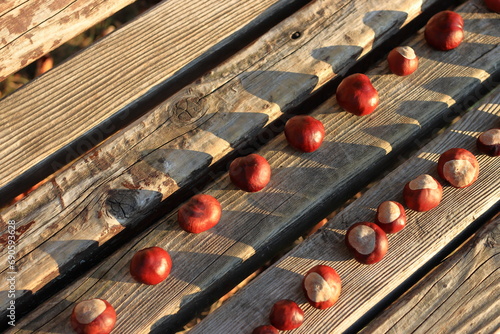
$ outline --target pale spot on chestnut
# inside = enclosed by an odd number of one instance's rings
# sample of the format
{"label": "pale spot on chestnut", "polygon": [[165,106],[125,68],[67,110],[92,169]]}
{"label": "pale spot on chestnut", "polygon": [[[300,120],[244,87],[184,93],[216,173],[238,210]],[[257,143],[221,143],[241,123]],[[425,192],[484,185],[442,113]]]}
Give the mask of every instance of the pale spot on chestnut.
{"label": "pale spot on chestnut", "polygon": [[315,272],[311,272],[305,277],[304,282],[304,288],[306,289],[308,298],[315,302],[322,302],[330,300],[333,294],[333,290],[325,279],[319,274]]}
{"label": "pale spot on chestnut", "polygon": [[405,58],[411,60],[416,58],[416,55],[414,49],[408,46],[401,46],[396,48],[397,52],[403,56]]}
{"label": "pale spot on chestnut", "polygon": [[432,189],[438,189],[438,185],[435,179],[431,176],[427,174],[423,174],[421,175],[409,182],[409,187],[411,190]]}
{"label": "pale spot on chestnut", "polygon": [[102,300],[98,299],[92,299],[90,300],[86,300],[79,303],[75,306],[75,315],[78,322],[82,324],[88,324],[92,322],[100,315],[104,312],[106,308],[106,304]]}
{"label": "pale spot on chestnut", "polygon": [[499,145],[500,143],[500,129],[492,129],[487,131],[480,135],[480,139],[483,144],[488,145]]}
{"label": "pale spot on chestnut", "polygon": [[398,218],[400,217],[401,213],[399,206],[395,203],[391,201],[386,201],[382,203],[381,204],[378,211],[378,218],[381,223],[389,224],[390,223],[394,221]]}
{"label": "pale spot on chestnut", "polygon": [[446,180],[452,184],[456,187],[464,187],[470,184],[474,181],[475,175],[475,167],[467,160],[452,160],[445,163],[443,169],[443,174]]}
{"label": "pale spot on chestnut", "polygon": [[374,230],[368,226],[364,225],[359,225],[354,227],[351,232],[348,236],[348,240],[351,246],[360,254],[367,255],[371,253],[375,250],[376,242],[376,234]]}

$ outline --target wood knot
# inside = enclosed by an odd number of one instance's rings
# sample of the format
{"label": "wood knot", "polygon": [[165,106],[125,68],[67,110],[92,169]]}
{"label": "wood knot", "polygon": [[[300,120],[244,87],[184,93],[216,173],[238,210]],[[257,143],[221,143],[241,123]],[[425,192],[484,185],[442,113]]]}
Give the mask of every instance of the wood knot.
{"label": "wood knot", "polygon": [[173,122],[183,126],[194,122],[201,118],[207,112],[207,108],[201,96],[196,96],[192,95],[190,96],[185,96],[170,105],[170,113],[172,117]]}

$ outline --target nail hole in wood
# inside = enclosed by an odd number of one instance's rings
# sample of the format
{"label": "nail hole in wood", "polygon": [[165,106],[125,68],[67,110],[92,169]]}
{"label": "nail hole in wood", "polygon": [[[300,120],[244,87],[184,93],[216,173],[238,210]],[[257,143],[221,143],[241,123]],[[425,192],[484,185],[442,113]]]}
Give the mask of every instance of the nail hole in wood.
{"label": "nail hole in wood", "polygon": [[298,32],[294,32],[291,36],[292,39],[299,39],[297,38],[301,37],[301,33],[297,31]]}

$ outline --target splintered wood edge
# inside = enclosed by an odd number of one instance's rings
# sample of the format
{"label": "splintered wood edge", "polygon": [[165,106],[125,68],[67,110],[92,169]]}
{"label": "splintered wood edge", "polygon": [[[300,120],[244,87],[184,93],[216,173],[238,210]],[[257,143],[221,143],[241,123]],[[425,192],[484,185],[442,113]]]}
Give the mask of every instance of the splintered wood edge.
{"label": "splintered wood edge", "polygon": [[[43,305],[40,309],[34,312],[27,318],[26,323],[33,322],[31,325],[41,327],[47,320],[50,317],[56,316],[58,320],[54,319],[51,323],[53,325],[43,326],[44,330],[50,329],[57,332],[64,329],[54,329],[54,324],[61,323],[64,321],[65,313],[63,312],[60,316],[54,315],[50,316],[46,313],[56,304],[63,309],[69,306],[67,304],[80,298],[88,298],[97,294],[103,298],[111,298],[115,305],[119,307],[125,302],[121,312],[123,324],[126,322],[140,327],[137,323],[137,319],[133,318],[128,318],[124,313],[130,311],[127,306],[132,307],[135,311],[140,305],[130,306],[130,300],[117,301],[116,297],[120,300],[123,293],[126,297],[126,299],[133,298],[131,294],[137,296],[136,300],[148,300],[153,298],[153,295],[145,297],[139,297],[143,292],[137,292],[135,287],[127,276],[127,261],[134,251],[146,246],[159,245],[178,253],[175,257],[174,262],[177,260],[181,263],[192,261],[191,257],[198,253],[210,256],[209,254],[222,254],[217,251],[218,246],[214,248],[209,245],[220,245],[227,244],[228,240],[228,229],[232,230],[230,226],[222,222],[211,231],[198,236],[187,235],[181,236],[183,234],[175,231],[175,213],[152,228],[144,235],[144,234],[131,243],[123,247],[113,256],[107,260],[98,268],[96,272],[91,273],[87,278],[79,281],[58,295],[59,297],[52,298],[51,307],[47,308],[48,303]],[[265,242],[266,236],[257,235],[250,233],[243,238],[239,237],[239,241],[232,247],[222,253],[228,255],[228,257],[218,256],[223,261],[239,262],[234,265],[241,263],[237,260],[242,256],[243,260],[253,254],[254,249],[247,247],[252,244],[249,241],[253,242],[254,247],[262,246],[261,242]],[[264,153],[265,156],[271,156],[268,159],[272,164],[279,163],[279,165],[286,164],[284,159],[273,157],[273,152],[279,152],[274,154],[286,156],[297,156],[294,152],[287,148],[283,138],[278,138],[264,149],[268,153]],[[212,284],[216,278],[206,276],[214,273],[215,268],[202,269],[201,272],[205,272],[206,275],[199,277],[199,279],[192,281],[190,286],[186,286],[183,293],[186,297],[200,291],[204,286]],[[222,201],[223,207],[231,212],[233,209],[225,205],[225,201],[231,202],[234,194],[234,188],[230,186],[225,177],[215,183],[210,191],[220,199],[216,194],[218,193],[222,194],[226,192]],[[317,115],[321,115],[327,119],[333,117],[326,124],[343,120],[349,122],[350,117],[345,118],[344,115],[338,115],[334,117],[330,114],[331,100],[312,114]],[[246,208],[244,203],[248,201],[252,202],[263,203],[257,198],[263,194],[256,194],[243,196],[242,204],[233,206],[240,210],[249,214],[259,208]],[[168,306],[165,304],[165,310],[169,309],[166,314],[171,314],[176,312],[177,308],[177,302],[183,299],[185,304],[189,301],[181,295],[179,296],[174,296],[172,301],[167,303],[174,303]],[[409,85],[402,82],[395,86],[393,77],[386,78],[388,82],[386,86],[390,87],[398,92],[398,85]],[[447,53],[444,57],[450,61],[450,67],[455,58],[462,58],[460,53],[453,56],[453,53]],[[427,72],[434,73],[435,76],[439,77],[441,73],[435,73],[436,66],[432,61],[427,67]],[[272,226],[273,222],[268,222],[264,221],[257,229],[261,230],[265,230]],[[228,268],[228,263],[222,263],[218,266],[219,275]],[[173,278],[171,282],[173,288],[162,288],[172,292],[180,282]],[[272,192],[278,191],[277,195],[281,194],[286,195],[287,191],[282,191],[274,188],[277,186],[273,184]],[[159,296],[153,290],[154,298],[170,298],[167,294]],[[427,110],[427,112],[438,118],[445,117],[446,114],[436,116],[432,110]],[[228,218],[226,218],[237,223],[241,220],[236,217]],[[482,61],[486,64],[490,63],[491,59],[483,57]],[[179,253],[179,244],[185,244],[184,250]],[[345,131],[352,134],[352,129],[346,126]],[[368,121],[372,123],[373,119],[367,118],[363,118],[364,122]],[[113,283],[111,282],[121,281],[125,279],[126,284],[120,283]],[[316,159],[315,152],[307,156]],[[269,217],[273,219],[273,215],[279,214],[279,212],[273,212]],[[386,71],[384,69],[380,70],[375,69],[374,73]],[[416,80],[420,77],[415,77],[412,79],[400,79],[403,80]],[[203,246],[200,249],[192,247],[195,245]],[[300,163],[300,155],[294,158]],[[427,122],[423,122],[421,126],[428,126]],[[450,69],[443,66],[443,71],[447,71]],[[388,110],[399,109],[393,106]],[[45,317],[38,318],[42,312]],[[243,218],[243,227],[247,218]],[[158,309],[158,303],[155,303],[155,309]],[[435,57],[434,52],[427,52]],[[395,119],[390,114],[388,119]],[[193,277],[198,277],[199,274],[193,274]],[[341,123],[338,128],[344,128]],[[287,175],[280,177],[288,179]],[[208,245],[206,250],[203,245]],[[292,179],[298,179],[292,175]],[[203,261],[195,261],[200,264]],[[260,228],[260,227],[270,226],[266,228]],[[34,324],[43,321],[38,325]],[[188,267],[183,267],[182,271]],[[396,119],[397,123],[401,120]],[[322,150],[318,150],[318,155],[321,151]],[[463,52],[469,52],[467,49]],[[285,227],[279,227],[280,230]],[[272,233],[270,231],[264,233]],[[278,235],[279,231],[275,231]],[[233,256],[237,256],[232,260]],[[477,29],[482,29],[482,26]],[[468,88],[473,90],[473,87]],[[364,155],[364,152],[359,153]],[[251,199],[252,196],[256,199]],[[184,276],[183,280],[187,279]],[[146,313],[150,312],[145,310]],[[417,38],[417,44],[419,43]],[[483,73],[484,71],[478,71]]]}
{"label": "splintered wood edge", "polygon": [[414,286],[387,309],[370,322],[360,333],[408,333],[412,332],[423,333],[438,332],[457,333],[461,332],[476,333],[482,332],[491,333],[495,331],[500,317],[499,297],[498,292],[500,259],[498,253],[500,242],[500,216],[485,225],[466,243],[459,248],[448,258]]}
{"label": "splintered wood edge", "polygon": [[[269,310],[275,301],[285,298],[295,300],[305,311],[305,323],[293,332],[298,333],[329,332],[343,332],[420,267],[428,261],[451,240],[483,213],[500,201],[498,171],[500,167],[500,159],[480,154],[475,147],[475,140],[480,133],[490,128],[500,118],[500,87],[494,93],[486,98],[480,106],[468,112],[462,119],[400,166],[331,220],[317,233],[298,246],[190,331],[194,334],[218,331],[223,332],[230,328],[236,332],[242,332],[267,322]],[[460,189],[445,185],[443,199],[438,207],[428,212],[420,213],[407,209],[408,223],[404,230],[389,236],[389,251],[381,262],[371,265],[363,265],[356,262],[348,252],[344,243],[345,230],[354,222],[372,220],[377,206],[384,200],[401,200],[403,185],[417,175],[424,173],[436,174],[436,165],[439,154],[452,147],[463,147],[477,155],[481,168],[479,180],[468,188]],[[331,265],[339,274],[342,281],[342,291],[339,301],[331,309],[319,311],[309,306],[304,298],[300,284],[305,273],[313,266],[319,264]],[[491,278],[484,288],[491,292]]]}
{"label": "splintered wood edge", "polygon": [[[327,55],[317,55],[314,50],[329,50],[328,45],[342,43],[347,36],[339,35],[338,28],[356,17],[356,25],[366,27],[355,33],[350,29],[346,31],[352,43],[357,42],[359,46],[347,46],[337,53],[335,71],[344,71],[356,61],[354,55],[366,53],[375,44],[380,43],[434,2],[430,0],[418,6],[413,1],[384,3],[379,8],[397,8],[408,11],[397,15],[374,13],[362,4],[355,14],[349,5],[337,6],[334,1],[327,3],[313,3],[274,28],[253,44],[205,76],[197,83],[190,85],[124,131],[80,159],[17,203],[0,212],[3,221],[15,219],[24,234],[18,241],[19,272],[27,274],[19,279],[18,284],[33,292],[39,291],[52,277],[64,275],[59,269],[76,255],[90,249],[94,243],[102,244],[128,226],[133,226],[141,221],[141,217],[160,201],[179,189],[179,184],[187,183],[194,172],[201,173],[209,165],[229,152],[233,144],[248,136],[257,134],[264,125],[275,119],[288,108],[304,100],[307,95],[303,93],[324,83],[333,75],[332,66],[326,63]],[[309,22],[300,39],[293,40],[287,32],[296,31],[297,23]],[[163,170],[180,158],[179,151],[189,158],[172,172]],[[125,212],[121,218],[109,213],[115,204],[117,214],[122,215],[123,207],[136,208],[134,212]],[[191,106],[189,117],[185,121],[187,105]],[[27,273],[36,269],[32,262],[45,269]],[[80,240],[70,244],[63,242],[70,239]],[[317,22],[310,20],[321,14]],[[264,75],[267,71],[273,71],[271,76]],[[275,79],[284,84],[276,86]],[[290,84],[296,91],[290,90]]]}
{"label": "splintered wood edge", "polygon": [[[98,41],[87,49],[0,101],[3,118],[0,127],[0,148],[3,153],[0,158],[0,187],[4,186],[37,164],[60,150],[64,151],[66,164],[79,157],[91,145],[114,133],[111,125],[101,127],[95,135],[73,151],[64,147],[98,126],[160,83],[164,82],[188,64],[195,65],[208,50],[212,52],[238,38],[247,25],[257,23],[296,0],[265,0],[253,3],[232,0],[224,2],[199,0],[187,2],[180,0],[164,1],[133,21]],[[73,30],[78,32],[87,28],[89,23],[81,17],[89,14],[89,20],[103,19],[131,1],[95,1],[76,1],[29,31],[2,49],[3,60],[26,65],[28,60],[36,59],[64,41]],[[49,36],[54,42],[44,44],[38,36]],[[0,77],[5,76],[2,72],[2,67],[15,68],[21,65],[2,65],[0,67]],[[31,6],[31,1],[20,6]]]}

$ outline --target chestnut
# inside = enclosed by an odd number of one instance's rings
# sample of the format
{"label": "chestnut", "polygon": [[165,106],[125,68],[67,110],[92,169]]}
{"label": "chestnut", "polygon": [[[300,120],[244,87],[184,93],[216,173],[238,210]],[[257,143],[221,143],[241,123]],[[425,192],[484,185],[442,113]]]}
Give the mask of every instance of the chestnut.
{"label": "chestnut", "polygon": [[443,11],[436,14],[428,21],[425,27],[425,33],[424,33],[427,43],[437,50],[445,51],[453,49],[459,46],[463,40],[464,36],[464,22],[461,16],[455,12],[447,10],[448,11]]}
{"label": "chestnut", "polygon": [[256,328],[252,331],[252,334],[279,334],[279,333],[278,329],[271,325],[264,325]]}
{"label": "chestnut", "polygon": [[178,212],[178,221],[181,228],[186,231],[192,233],[201,233],[215,226],[219,222],[222,211],[221,206],[218,200],[210,195],[203,194],[199,194],[190,198],[189,201],[181,206]]}
{"label": "chestnut", "polygon": [[479,165],[474,155],[468,150],[460,148],[452,148],[443,153],[438,160],[438,173],[441,178],[449,182],[450,185],[456,188],[462,188],[467,187],[476,181],[479,173]]}
{"label": "chestnut", "polygon": [[500,156],[500,128],[491,129],[481,134],[478,138],[476,142],[477,147],[479,151],[490,156]]}
{"label": "chestnut", "polygon": [[297,150],[304,152],[312,152],[318,149],[322,144],[325,134],[325,130],[322,122],[311,116],[301,115],[293,117],[286,122],[284,130],[285,136],[290,146]]}
{"label": "chestnut", "polygon": [[143,284],[154,285],[159,283],[166,279],[170,273],[172,266],[172,261],[170,256],[167,251],[159,247],[149,247],[141,250],[135,253],[130,263],[130,273],[135,280]]}
{"label": "chestnut", "polygon": [[404,207],[400,203],[393,201],[384,201],[378,206],[375,221],[375,223],[387,233],[395,233],[401,230],[405,227],[406,223],[406,216]]}
{"label": "chestnut", "polygon": [[304,313],[302,309],[294,301],[285,299],[277,302],[273,305],[270,316],[270,321],[273,326],[279,330],[291,330],[299,327],[302,325],[304,318]]}
{"label": "chestnut", "polygon": [[345,241],[347,247],[357,261],[364,264],[373,264],[383,259],[388,249],[388,240],[385,232],[376,224],[368,222],[360,222],[352,225],[346,232]]}
{"label": "chestnut", "polygon": [[484,1],[487,8],[492,11],[498,13],[500,13],[500,0],[486,0]]}
{"label": "chestnut", "polygon": [[261,190],[269,183],[271,175],[271,168],[267,160],[263,157],[257,154],[252,154],[234,159],[230,165],[229,174],[231,180],[233,184],[242,190],[249,192],[256,192]]}
{"label": "chestnut", "polygon": [[421,212],[430,210],[439,205],[442,197],[442,185],[434,178],[427,174],[422,174],[405,185],[403,192],[403,196],[406,204],[410,209]]}
{"label": "chestnut", "polygon": [[387,58],[388,63],[390,71],[394,74],[401,76],[406,76],[411,74],[417,69],[419,61],[413,49],[409,46],[401,46],[393,49],[389,54]]}
{"label": "chestnut", "polygon": [[341,281],[339,276],[333,268],[325,265],[317,265],[309,270],[306,274],[302,282],[302,287],[306,298],[311,306],[320,309],[325,309],[334,305],[340,296],[341,288]]}
{"label": "chestnut", "polygon": [[369,78],[365,74],[357,73],[344,78],[339,85],[336,92],[336,96],[339,106],[345,110],[358,116],[363,116],[372,113],[378,105],[379,101],[378,91],[373,86]]}
{"label": "chestnut", "polygon": [[116,322],[116,313],[112,305],[106,300],[96,298],[96,299],[85,300],[77,303],[73,309],[70,319],[71,325],[74,331],[79,334],[106,334],[112,331]]}

